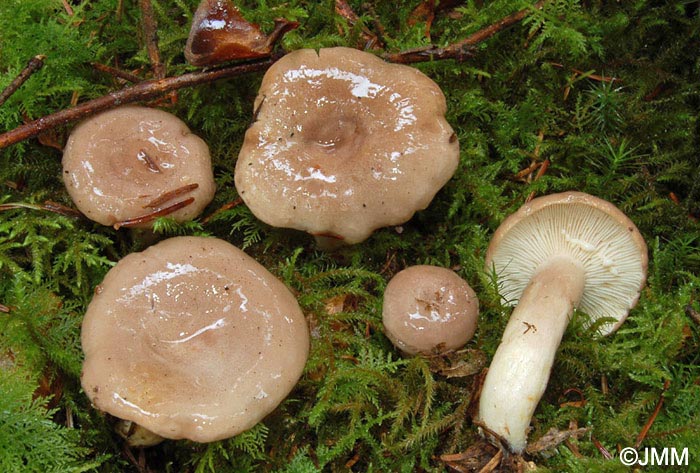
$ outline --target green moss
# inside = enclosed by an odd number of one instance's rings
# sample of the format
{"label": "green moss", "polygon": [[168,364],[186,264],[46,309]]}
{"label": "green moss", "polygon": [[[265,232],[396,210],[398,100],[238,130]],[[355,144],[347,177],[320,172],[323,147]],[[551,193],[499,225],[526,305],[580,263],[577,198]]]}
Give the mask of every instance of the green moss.
{"label": "green moss", "polygon": [[[448,100],[448,119],[460,139],[461,159],[457,173],[431,204],[401,228],[380,230],[364,243],[333,254],[319,253],[307,236],[262,225],[244,205],[233,206],[197,223],[179,224],[161,218],[155,228],[160,237],[185,234],[213,235],[243,247],[296,292],[313,330],[312,350],[305,374],[292,394],[262,425],[233,439],[206,445],[170,441],[143,453],[148,468],[159,471],[439,471],[445,468],[438,455],[464,451],[480,439],[468,408],[476,377],[447,378],[432,370],[426,359],[400,357],[381,332],[381,295],[389,276],[409,264],[426,263],[455,268],[476,290],[481,300],[481,326],[468,348],[494,354],[508,315],[482,262],[493,230],[529,196],[573,189],[591,193],[616,203],[638,225],[650,247],[649,282],[626,324],[613,336],[592,342],[578,316],[565,335],[548,389],[536,413],[530,438],[537,438],[553,427],[566,430],[572,420],[591,431],[576,441],[577,451],[565,446],[531,459],[548,471],[623,471],[619,460],[604,460],[593,438],[611,451],[634,444],[663,392],[664,404],[643,446],[689,448],[691,465],[700,465],[700,325],[690,316],[700,311],[700,158],[700,20],[698,2],[618,2],[553,0],[520,23],[477,46],[474,57],[463,62],[435,61],[417,66],[440,84]],[[104,417],[92,409],[80,388],[80,320],[93,290],[115,261],[145,244],[127,232],[31,208],[0,211],[0,303],[11,309],[0,318],[0,471],[138,471]],[[0,108],[1,130],[70,106],[71,99],[87,100],[122,86],[117,80],[91,69],[88,62],[97,61],[151,77],[136,1],[73,2],[73,16],[54,0],[4,0],[0,6],[0,89],[9,83],[33,55],[47,54],[46,64]],[[276,16],[301,22],[282,42],[287,49],[359,44],[363,26],[375,32],[380,23],[387,52],[427,45],[424,22],[409,22],[419,2],[349,2],[362,19],[354,28],[334,13],[334,1],[240,2],[243,13],[269,31]],[[206,215],[237,199],[232,173],[261,77],[253,75],[179,91],[176,104],[163,103],[210,144],[219,190]],[[30,140],[0,152],[0,203],[40,204],[46,200],[72,205],[60,179],[60,152]],[[430,33],[433,44],[444,45],[457,41],[532,2],[501,0],[465,3],[436,16]],[[154,1],[163,59],[170,76],[194,69],[184,62],[183,50],[196,0]],[[515,173],[544,158],[551,164],[540,179],[515,179]],[[573,388],[584,398],[584,403],[566,404]],[[50,391],[37,390],[38,382],[49,382]]]}

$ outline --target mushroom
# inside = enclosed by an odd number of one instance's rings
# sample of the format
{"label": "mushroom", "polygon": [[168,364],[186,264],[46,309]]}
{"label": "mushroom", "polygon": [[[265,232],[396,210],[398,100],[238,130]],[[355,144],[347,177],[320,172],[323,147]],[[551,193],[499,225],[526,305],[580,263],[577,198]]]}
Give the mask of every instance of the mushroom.
{"label": "mushroom", "polygon": [[215,186],[208,147],[204,141],[192,133],[180,119],[169,113],[156,109],[137,106],[126,106],[104,112],[82,122],[72,131],[63,154],[63,176],[66,187],[76,206],[89,218],[104,225],[148,228],[155,216],[168,215],[180,222],[197,216],[214,197]]}
{"label": "mushroom", "polygon": [[478,299],[470,286],[454,272],[445,268],[426,265],[419,265],[406,268],[395,275],[389,282],[385,290],[382,317],[385,333],[395,346],[405,353],[412,355],[420,353],[428,354],[459,349],[469,341],[475,333],[478,316]]}
{"label": "mushroom", "polygon": [[299,229],[315,235],[321,244],[334,240],[349,244],[362,242],[377,228],[400,224],[410,219],[415,211],[426,208],[437,192],[454,174],[459,161],[459,144],[456,136],[444,117],[446,106],[444,95],[434,82],[418,70],[404,65],[389,64],[371,54],[353,49],[339,47],[316,50],[298,50],[285,56],[271,67],[264,76],[255,104],[255,121],[246,133],[236,166],[235,183],[241,197],[257,217],[273,226]]}
{"label": "mushroom", "polygon": [[533,413],[546,387],[559,343],[576,308],[589,316],[588,326],[595,324],[600,335],[610,334],[620,326],[636,303],[645,282],[647,266],[647,250],[645,242],[633,222],[611,203],[584,193],[567,192],[534,199],[526,204],[502,223],[495,233],[486,254],[486,269],[495,271],[501,296],[509,305],[517,304],[510,318],[483,385],[478,416],[487,433],[499,438],[515,453],[521,453],[526,445],[528,427]]}
{"label": "mushroom", "polygon": [[275,19],[275,27],[268,37],[260,30],[258,26],[245,20],[236,6],[229,0],[201,0],[194,16],[190,32],[185,49],[185,57],[190,64],[197,66],[212,66],[226,61],[258,58],[270,55],[274,46],[281,38],[287,32],[298,27],[298,23],[284,19]]}
{"label": "mushroom", "polygon": [[85,355],[81,386],[96,407],[120,419],[132,422],[164,438],[209,442],[233,436],[252,427],[273,410],[288,394],[301,376],[309,351],[309,334],[304,316],[291,292],[261,265],[232,245],[220,239],[199,237],[178,237],[165,240],[141,252],[128,255],[109,271],[90,303],[82,325],[82,345]]}

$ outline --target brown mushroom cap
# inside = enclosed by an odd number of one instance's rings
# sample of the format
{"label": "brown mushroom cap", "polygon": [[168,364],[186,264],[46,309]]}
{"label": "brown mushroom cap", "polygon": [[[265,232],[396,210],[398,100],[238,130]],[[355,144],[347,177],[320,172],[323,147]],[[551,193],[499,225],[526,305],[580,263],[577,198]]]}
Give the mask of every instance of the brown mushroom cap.
{"label": "brown mushroom cap", "polygon": [[396,274],[389,282],[385,290],[382,316],[386,335],[396,347],[408,354],[430,353],[437,349],[446,351],[460,348],[470,340],[475,333],[478,316],[478,300],[476,294],[468,284],[454,272],[448,269],[429,265],[417,265],[405,269]]}
{"label": "brown mushroom cap", "polygon": [[565,192],[537,198],[524,205],[501,224],[493,236],[486,255],[486,270],[496,270],[500,294],[509,305],[516,305],[521,295],[540,266],[552,256],[564,256],[580,263],[585,274],[585,286],[578,308],[589,316],[592,322],[604,317],[615,320],[600,326],[599,333],[605,335],[614,332],[625,320],[631,308],[635,306],[645,281],[648,262],[646,243],[634,223],[613,204],[591,195],[579,192]]}
{"label": "brown mushroom cap", "polygon": [[[171,114],[157,109],[135,106],[126,106],[104,112],[82,122],[71,133],[63,154],[63,176],[66,187],[77,207],[89,218],[104,225],[113,225],[136,218],[177,203],[193,198],[193,202],[168,215],[179,221],[195,218],[214,197],[215,186],[208,147],[204,141],[192,133],[180,119]],[[150,223],[132,226],[148,227]]]}
{"label": "brown mushroom cap", "polygon": [[301,376],[309,351],[309,333],[304,317],[295,299],[286,287],[262,266],[231,244],[214,238],[176,237],[157,244],[140,253],[128,255],[109,271],[89,306],[82,327],[82,344],[85,355],[82,379],[83,388],[96,407],[119,418],[132,421],[165,438],[208,442],[232,436],[252,427],[275,408],[288,394]]}
{"label": "brown mushroom cap", "polygon": [[230,0],[201,0],[193,18],[190,32],[185,49],[185,56],[188,62],[196,66],[209,65],[233,59],[247,59],[269,55],[269,51],[266,47],[267,39],[257,26],[246,21],[242,16],[240,12]]}
{"label": "brown mushroom cap", "polygon": [[366,239],[376,228],[404,223],[418,210],[426,208],[437,192],[452,176],[458,164],[459,146],[457,138],[444,116],[446,109],[445,98],[437,84],[418,70],[404,65],[389,64],[371,54],[353,49],[338,47],[317,51],[306,49],[292,52],[274,64],[265,75],[255,104],[256,122],[248,129],[236,166],[235,184],[242,198],[258,218],[273,226],[299,229],[315,235],[335,237],[347,243],[356,243]]}

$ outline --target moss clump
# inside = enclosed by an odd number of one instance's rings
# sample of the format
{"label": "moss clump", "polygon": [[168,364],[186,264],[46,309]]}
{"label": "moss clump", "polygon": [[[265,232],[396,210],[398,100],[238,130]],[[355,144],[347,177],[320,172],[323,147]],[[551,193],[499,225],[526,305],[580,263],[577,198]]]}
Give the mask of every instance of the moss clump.
{"label": "moss clump", "polygon": [[[94,289],[114,261],[145,244],[129,234],[34,208],[47,200],[71,205],[60,178],[60,152],[33,139],[0,151],[0,205],[19,202],[27,207],[0,210],[0,304],[10,311],[0,313],[0,471],[254,471],[439,471],[447,468],[439,455],[465,451],[480,439],[469,415],[476,375],[447,378],[431,359],[399,357],[381,331],[381,296],[388,277],[407,265],[421,263],[455,268],[480,295],[482,316],[477,334],[460,361],[494,353],[508,316],[483,265],[483,255],[492,231],[529,196],[567,190],[585,191],[615,203],[638,225],[650,247],[649,281],[638,306],[618,333],[592,346],[576,322],[569,328],[556,360],[555,373],[533,420],[532,440],[553,428],[590,427],[585,435],[531,460],[549,471],[623,471],[618,459],[606,460],[600,450],[634,445],[663,393],[664,403],[642,446],[689,448],[691,466],[700,462],[700,229],[697,220],[700,209],[700,16],[698,2],[586,2],[551,0],[515,26],[478,45],[474,56],[464,61],[435,61],[417,66],[440,84],[448,99],[448,118],[461,142],[461,164],[455,176],[430,205],[401,228],[381,230],[364,243],[333,254],[317,253],[308,237],[264,226],[243,205],[223,207],[237,199],[233,181],[234,160],[251,117],[260,74],[179,91],[177,102],[160,102],[210,143],[219,191],[204,220],[180,225],[166,219],[157,222],[156,233],[213,235],[243,247],[296,291],[314,333],[310,360],[299,387],[263,424],[237,438],[206,445],[170,441],[142,453],[126,451],[103,416],[94,411],[80,390],[79,322]],[[117,66],[148,78],[151,73],[136,1],[71,2],[72,14],[54,0],[4,0],[0,6],[0,89],[7,85],[33,55],[46,54],[46,64],[0,108],[0,126],[4,130],[123,86],[117,79],[94,70],[90,61]],[[363,27],[379,35],[387,51],[454,42],[531,3],[527,1],[441,3],[426,38],[426,16],[420,14],[422,2],[348,2],[361,18],[354,26],[334,12],[334,2],[281,1],[241,2],[242,13],[269,31],[276,16],[299,21],[301,26],[283,39],[285,49],[361,44]],[[163,60],[170,76],[187,71],[183,50],[196,0],[154,1]]]}

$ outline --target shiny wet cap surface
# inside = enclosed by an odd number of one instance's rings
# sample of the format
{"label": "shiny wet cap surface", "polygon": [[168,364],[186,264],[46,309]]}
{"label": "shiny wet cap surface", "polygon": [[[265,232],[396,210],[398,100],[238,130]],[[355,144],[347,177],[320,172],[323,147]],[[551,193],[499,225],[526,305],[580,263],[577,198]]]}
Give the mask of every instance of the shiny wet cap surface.
{"label": "shiny wet cap surface", "polygon": [[476,330],[478,315],[478,300],[475,293],[469,285],[453,271],[440,267],[425,265],[418,265],[406,268],[395,275],[389,282],[384,294],[383,321],[385,333],[396,347],[408,354],[427,353],[459,349],[471,339]]}
{"label": "shiny wet cap surface", "polygon": [[130,420],[163,437],[208,442],[232,436],[252,427],[275,408],[289,393],[300,377],[308,355],[309,337],[305,319],[294,297],[282,283],[249,256],[223,240],[197,237],[176,237],[125,257],[107,275],[89,306],[83,322],[82,343],[85,354],[82,381],[83,389],[97,408],[122,419]]}
{"label": "shiny wet cap surface", "polygon": [[415,68],[387,63],[371,54],[353,49],[338,47],[317,51],[306,49],[292,52],[274,64],[265,75],[255,105],[255,121],[246,134],[236,167],[235,183],[240,195],[258,218],[273,226],[299,229],[315,235],[335,237],[347,243],[356,243],[366,239],[376,228],[404,223],[417,211],[427,207],[437,191],[451,178],[458,164],[459,148],[457,137],[444,117],[446,105],[444,96],[436,83]]}
{"label": "shiny wet cap surface", "polygon": [[112,225],[139,217],[189,198],[194,199],[190,204],[168,215],[178,221],[190,220],[198,215],[214,197],[215,186],[208,147],[202,139],[192,133],[184,122],[172,114],[148,107],[126,106],[104,112],[82,122],[72,131],[64,151],[63,160],[63,179],[70,196],[80,211],[89,218],[104,225]]}

